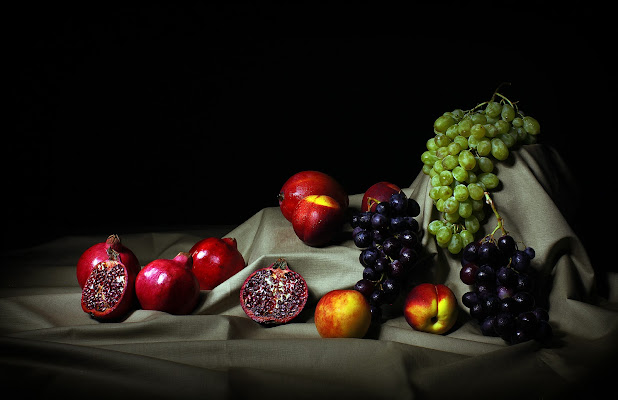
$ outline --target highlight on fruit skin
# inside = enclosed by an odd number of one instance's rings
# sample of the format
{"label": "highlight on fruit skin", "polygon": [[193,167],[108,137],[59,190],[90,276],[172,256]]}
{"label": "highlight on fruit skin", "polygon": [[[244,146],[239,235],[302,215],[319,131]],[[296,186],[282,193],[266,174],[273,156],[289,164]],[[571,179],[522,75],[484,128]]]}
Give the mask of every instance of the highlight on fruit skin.
{"label": "highlight on fruit skin", "polygon": [[300,314],[305,307],[308,297],[308,287],[306,282],[300,274],[290,269],[285,259],[279,258],[269,266],[255,271],[245,280],[240,291],[240,303],[243,310],[252,320],[261,324],[284,324],[290,322]]}

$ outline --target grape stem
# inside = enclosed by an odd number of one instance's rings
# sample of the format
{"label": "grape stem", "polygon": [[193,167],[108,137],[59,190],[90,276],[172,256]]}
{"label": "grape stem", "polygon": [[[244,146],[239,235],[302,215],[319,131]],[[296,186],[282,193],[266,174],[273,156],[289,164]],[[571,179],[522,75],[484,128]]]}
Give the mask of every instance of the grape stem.
{"label": "grape stem", "polygon": [[488,191],[484,191],[486,202],[491,208],[498,222],[498,224],[491,234],[489,235],[493,238],[494,234],[500,229],[501,230],[503,235],[507,235],[508,233],[504,227],[504,220],[500,215],[497,210],[496,206]]}

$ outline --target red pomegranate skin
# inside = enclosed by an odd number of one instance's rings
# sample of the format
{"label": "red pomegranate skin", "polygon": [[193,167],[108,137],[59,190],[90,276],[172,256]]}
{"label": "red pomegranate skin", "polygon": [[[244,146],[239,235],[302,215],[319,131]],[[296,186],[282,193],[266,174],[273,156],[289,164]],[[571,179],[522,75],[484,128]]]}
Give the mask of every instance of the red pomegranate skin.
{"label": "red pomegranate skin", "polygon": [[142,308],[146,310],[156,310],[178,315],[188,314],[195,309],[200,294],[199,283],[191,270],[192,266],[192,259],[189,253],[181,252],[173,259],[161,259],[155,260],[145,266],[137,276],[135,283],[135,293]]}
{"label": "red pomegranate skin", "polygon": [[134,276],[138,274],[140,270],[140,264],[136,256],[132,251],[122,244],[118,235],[114,234],[109,236],[105,242],[99,243],[92,246],[81,255],[77,263],[76,275],[79,285],[83,289],[85,283],[93,268],[103,261],[109,260],[107,251],[110,247],[117,252],[122,262],[127,268],[130,273]]}
{"label": "red pomegranate skin", "polygon": [[295,174],[286,181],[282,187],[278,196],[280,208],[283,215],[288,221],[292,222],[293,214],[298,202],[308,195],[328,195],[336,200],[345,211],[349,204],[349,198],[343,187],[332,177],[322,172],[309,170],[310,171],[302,171]]}
{"label": "red pomegranate skin", "polygon": [[401,191],[401,189],[396,185],[392,183],[382,181],[384,182],[379,182],[371,186],[365,193],[362,200],[361,209],[362,212],[369,211],[375,212],[375,209],[378,203],[389,200],[392,195]]}
{"label": "red pomegranate skin", "polygon": [[225,238],[221,239],[213,237],[209,237],[197,242],[189,251],[193,259],[193,272],[197,278],[201,289],[204,290],[211,290],[240,271],[245,267],[245,262],[242,254],[238,251],[236,238]]}

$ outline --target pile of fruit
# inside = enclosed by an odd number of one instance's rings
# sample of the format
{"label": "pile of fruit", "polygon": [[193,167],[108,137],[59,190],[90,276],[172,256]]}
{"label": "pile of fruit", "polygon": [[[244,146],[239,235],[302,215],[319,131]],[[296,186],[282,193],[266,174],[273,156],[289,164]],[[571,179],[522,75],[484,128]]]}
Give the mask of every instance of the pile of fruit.
{"label": "pile of fruit", "polygon": [[[422,235],[425,230],[435,237],[438,246],[461,258],[460,280],[472,288],[461,299],[484,335],[501,337],[510,344],[535,339],[548,344],[553,336],[548,312],[538,306],[534,284],[536,271],[532,264],[536,252],[530,247],[518,248],[518,242],[508,233],[491,194],[502,185],[494,168],[495,163],[506,160],[517,144],[534,142],[540,129],[538,122],[518,109],[517,105],[496,91],[491,99],[467,111],[457,109],[443,114],[434,122],[434,136],[427,141],[427,151],[422,152],[423,172],[431,177],[430,199],[440,215],[426,226],[419,225],[420,204],[391,182],[377,182],[364,193],[360,209],[349,213],[351,234],[344,229],[350,200],[342,185],[329,175],[318,171],[301,171],[284,182],[278,197],[280,210],[299,240],[311,247],[329,246],[341,240],[351,240],[360,249],[359,260],[363,277],[352,288],[329,291],[317,303],[314,314],[316,328],[321,337],[365,337],[372,323],[381,324],[383,306],[395,304],[400,295],[405,295],[401,312],[408,323],[415,330],[443,335],[453,329],[459,310],[457,298],[448,286],[428,282],[412,285],[414,273],[421,267]],[[170,260],[158,259],[141,268],[136,255],[121,243],[118,235],[111,235],[105,242],[94,245],[83,253],[77,264],[77,277],[82,290],[82,309],[99,320],[120,320],[137,307],[177,314],[190,314],[197,306],[201,290],[211,290],[244,268],[245,262],[233,238],[205,238]],[[260,324],[285,324],[296,318],[306,306],[309,288],[303,277],[280,258],[267,267],[255,270],[244,282],[239,293],[240,305],[248,317]],[[488,206],[498,221],[492,232],[478,239]]]}

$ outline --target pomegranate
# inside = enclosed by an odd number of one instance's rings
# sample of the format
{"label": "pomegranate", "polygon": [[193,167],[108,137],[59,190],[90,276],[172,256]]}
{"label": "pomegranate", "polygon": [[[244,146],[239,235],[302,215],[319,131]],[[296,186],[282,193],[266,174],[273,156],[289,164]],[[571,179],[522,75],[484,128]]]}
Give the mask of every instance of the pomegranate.
{"label": "pomegranate", "polygon": [[268,267],[256,270],[245,281],[240,290],[240,304],[247,315],[253,320],[259,323],[270,324],[281,324],[289,322],[303,310],[308,298],[308,286],[300,274],[289,269],[288,265],[284,258],[280,258]]}
{"label": "pomegranate", "polygon": [[112,248],[107,248],[108,259],[100,262],[93,268],[85,282],[82,292],[81,306],[84,312],[88,313],[94,318],[102,320],[109,320],[121,318],[129,311],[133,304],[134,296],[134,288],[136,275],[128,269],[121,259],[121,255]]}
{"label": "pomegranate", "polygon": [[77,263],[77,279],[79,284],[82,289],[93,268],[103,261],[108,260],[108,255],[107,250],[111,248],[119,254],[124,265],[135,275],[140,271],[140,265],[138,260],[134,253],[122,244],[119,236],[115,234],[109,236],[105,242],[99,243],[94,245],[85,251],[80,257]]}
{"label": "pomegranate", "polygon": [[156,310],[179,315],[188,314],[196,307],[200,292],[199,282],[191,270],[193,261],[191,255],[185,252],[181,252],[173,259],[161,259],[155,260],[145,266],[137,276],[135,283],[135,289],[138,300],[143,309],[150,310]]}
{"label": "pomegranate", "polygon": [[299,201],[305,197],[311,195],[326,195],[335,199],[345,211],[349,204],[349,198],[343,187],[332,177],[324,173],[317,171],[302,171],[295,174],[286,181],[282,187],[278,196],[279,205],[282,213],[287,220],[292,222],[294,211]]}
{"label": "pomegranate", "polygon": [[201,290],[210,290],[237,273],[245,267],[245,262],[242,255],[237,249],[237,241],[233,238],[225,238],[221,239],[212,237],[197,242],[189,251],[193,259],[193,271],[199,282]]}

